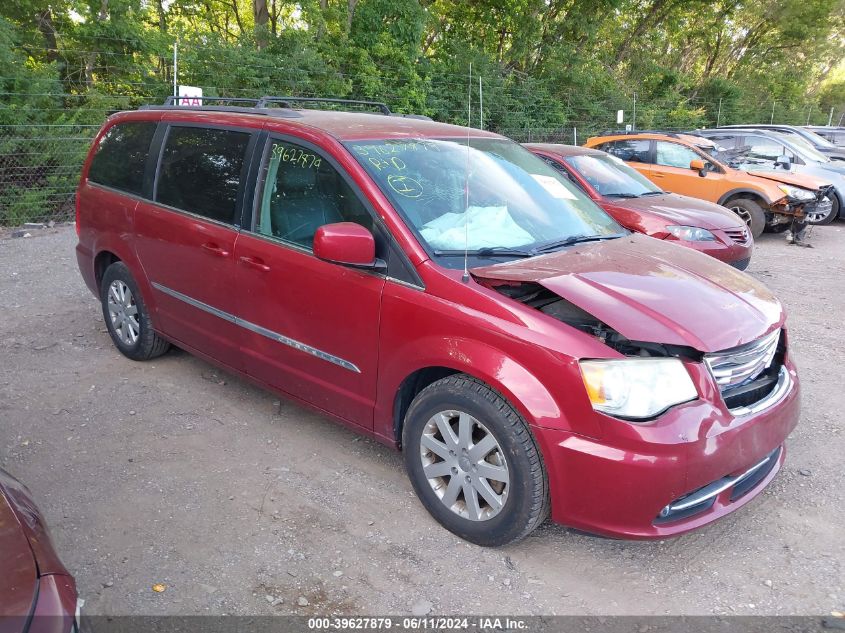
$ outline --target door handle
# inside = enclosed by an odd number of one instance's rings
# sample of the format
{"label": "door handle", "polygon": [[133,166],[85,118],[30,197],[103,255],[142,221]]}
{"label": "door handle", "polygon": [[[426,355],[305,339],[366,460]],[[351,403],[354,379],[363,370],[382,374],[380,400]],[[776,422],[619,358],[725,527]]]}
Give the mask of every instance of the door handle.
{"label": "door handle", "polygon": [[211,254],[222,257],[225,257],[229,255],[229,251],[228,251],[221,247],[217,244],[212,242],[202,243],[201,247],[205,250]]}
{"label": "door handle", "polygon": [[662,178],[665,176],[663,175],[665,174],[652,172],[650,175],[651,177]]}
{"label": "door handle", "polygon": [[248,267],[264,272],[270,271],[270,267],[264,263],[264,261],[256,257],[242,256],[239,258],[239,262]]}

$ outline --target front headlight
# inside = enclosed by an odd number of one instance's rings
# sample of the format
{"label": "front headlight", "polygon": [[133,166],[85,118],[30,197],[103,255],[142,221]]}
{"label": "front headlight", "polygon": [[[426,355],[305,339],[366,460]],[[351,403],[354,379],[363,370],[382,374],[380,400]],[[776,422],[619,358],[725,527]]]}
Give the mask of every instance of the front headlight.
{"label": "front headlight", "polygon": [[789,197],[801,201],[807,201],[815,199],[815,193],[809,190],[784,184],[781,184],[777,187]]}
{"label": "front headlight", "polygon": [[691,226],[667,226],[666,229],[669,233],[678,239],[686,241],[715,241],[716,239],[715,235],[711,232],[705,229]]}
{"label": "front headlight", "polygon": [[612,416],[633,420],[653,418],[672,406],[696,399],[697,392],[687,370],[678,358],[630,358],[615,360],[583,360],[579,363],[584,383],[590,400],[594,409]]}

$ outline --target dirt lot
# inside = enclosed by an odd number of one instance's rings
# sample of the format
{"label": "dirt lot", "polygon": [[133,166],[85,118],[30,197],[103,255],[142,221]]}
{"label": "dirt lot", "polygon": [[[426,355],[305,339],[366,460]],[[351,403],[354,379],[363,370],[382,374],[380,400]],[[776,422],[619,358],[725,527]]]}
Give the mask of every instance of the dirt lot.
{"label": "dirt lot", "polygon": [[[766,235],[759,243],[750,271],[780,295],[789,310],[792,346],[804,382],[804,413],[790,443],[787,464],[765,494],[735,514],[694,534],[663,542],[623,542],[597,538],[548,524],[520,544],[495,551],[469,545],[437,526],[413,496],[398,454],[178,351],[150,363],[132,363],[118,354],[105,331],[98,303],[81,283],[74,256],[75,234],[70,226],[41,231],[29,239],[0,239],[0,463],[29,485],[52,527],[54,542],[76,578],[89,614],[306,614],[327,612],[401,614],[409,612],[523,614],[821,614],[845,607],[845,486],[842,377],[845,355],[842,334],[845,294],[845,223],[815,229],[813,250],[787,246],[782,237]],[[162,594],[151,591],[154,582],[168,586]]]}

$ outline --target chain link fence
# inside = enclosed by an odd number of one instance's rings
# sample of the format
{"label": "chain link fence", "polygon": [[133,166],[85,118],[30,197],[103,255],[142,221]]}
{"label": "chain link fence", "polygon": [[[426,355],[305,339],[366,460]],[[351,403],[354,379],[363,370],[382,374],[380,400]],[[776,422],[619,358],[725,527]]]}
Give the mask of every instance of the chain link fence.
{"label": "chain link fence", "polygon": [[25,124],[0,125],[0,226],[17,226],[31,222],[44,223],[71,220],[74,212],[74,195],[82,163],[99,126],[79,124]]}

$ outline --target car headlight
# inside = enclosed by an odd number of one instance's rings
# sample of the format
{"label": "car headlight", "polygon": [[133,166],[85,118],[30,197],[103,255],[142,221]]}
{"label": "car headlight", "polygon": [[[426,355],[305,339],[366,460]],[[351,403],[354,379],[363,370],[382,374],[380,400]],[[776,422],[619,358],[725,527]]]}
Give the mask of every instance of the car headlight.
{"label": "car headlight", "polygon": [[666,229],[669,233],[678,239],[686,241],[715,241],[716,239],[715,235],[711,232],[705,229],[691,226],[667,226]]}
{"label": "car headlight", "polygon": [[815,193],[809,190],[784,184],[781,184],[777,187],[787,195],[787,196],[796,200],[807,201],[815,199]]}
{"label": "car headlight", "polygon": [[590,400],[594,409],[612,416],[632,420],[652,418],[673,406],[696,399],[698,394],[690,376],[682,362],[676,358],[630,358],[615,360],[583,360],[579,363],[584,383]]}

